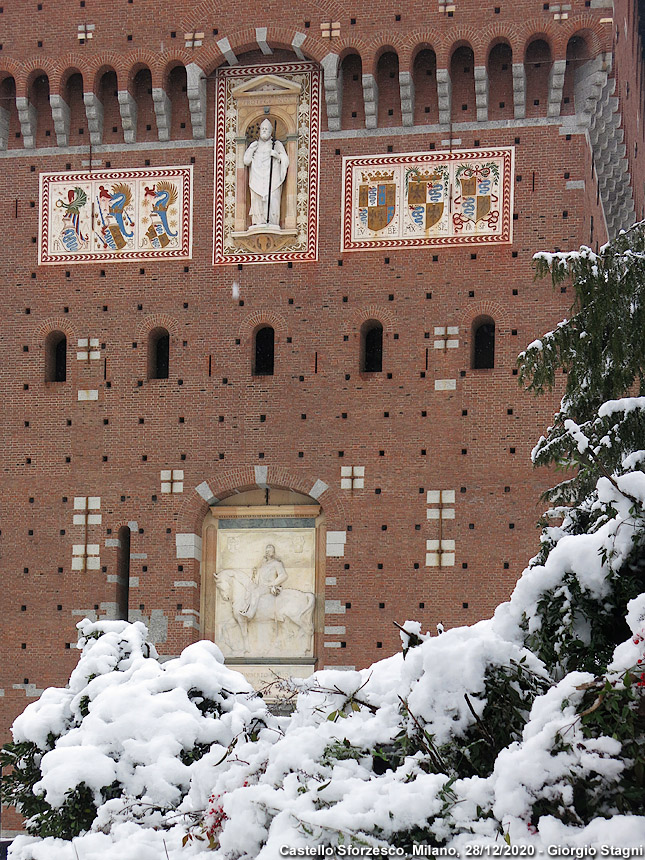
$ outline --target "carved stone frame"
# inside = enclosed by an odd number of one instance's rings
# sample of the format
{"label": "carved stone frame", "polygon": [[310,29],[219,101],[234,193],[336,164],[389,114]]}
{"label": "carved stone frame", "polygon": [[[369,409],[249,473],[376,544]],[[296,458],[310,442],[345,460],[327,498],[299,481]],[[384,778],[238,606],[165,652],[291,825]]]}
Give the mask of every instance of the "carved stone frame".
{"label": "carved stone frame", "polygon": [[238,665],[243,672],[245,665],[252,666],[263,664],[274,666],[278,673],[280,666],[302,666],[314,671],[317,658],[321,651],[324,622],[325,542],[324,516],[319,505],[228,506],[213,506],[205,518],[202,531],[203,549],[201,568],[200,633],[203,638],[216,641],[215,621],[217,596],[214,575],[217,568],[217,543],[218,523],[220,519],[294,519],[303,518],[314,519],[315,537],[315,559],[314,592],[316,599],[313,622],[314,626],[313,656],[302,658],[267,659],[252,656],[248,658],[236,657],[226,659],[227,664]]}

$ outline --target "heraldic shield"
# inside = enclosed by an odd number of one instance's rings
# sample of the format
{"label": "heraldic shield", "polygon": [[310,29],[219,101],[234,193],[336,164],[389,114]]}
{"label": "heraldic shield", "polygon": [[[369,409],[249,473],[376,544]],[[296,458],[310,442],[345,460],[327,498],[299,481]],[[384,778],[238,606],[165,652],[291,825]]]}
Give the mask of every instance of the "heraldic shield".
{"label": "heraldic shield", "polygon": [[444,212],[444,201],[445,185],[444,178],[441,173],[424,174],[417,172],[416,177],[408,181],[408,203],[413,221],[428,230],[439,222]]}
{"label": "heraldic shield", "polygon": [[377,173],[373,176],[363,175],[363,179],[369,181],[359,186],[359,215],[361,222],[371,230],[376,232],[382,230],[390,224],[396,214],[396,195],[397,187],[394,181],[394,173],[381,174]]}
{"label": "heraldic shield", "polygon": [[499,180],[499,170],[496,163],[492,162],[484,165],[461,165],[457,171],[457,178],[460,184],[461,194],[456,198],[455,203],[462,208],[462,218],[477,223],[483,220],[490,221],[491,216],[495,214],[491,212],[492,204],[497,203],[498,199],[494,192]]}

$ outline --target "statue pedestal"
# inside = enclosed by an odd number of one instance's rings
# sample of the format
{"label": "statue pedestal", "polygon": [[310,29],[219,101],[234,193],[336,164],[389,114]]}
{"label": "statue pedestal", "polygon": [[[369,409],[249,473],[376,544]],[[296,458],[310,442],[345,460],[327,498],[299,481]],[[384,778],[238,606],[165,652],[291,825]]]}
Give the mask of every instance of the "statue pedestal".
{"label": "statue pedestal", "polygon": [[306,679],[316,670],[315,661],[312,659],[306,662],[301,661],[291,664],[278,661],[272,664],[269,660],[265,663],[255,663],[238,661],[227,658],[224,663],[231,668],[243,674],[255,690],[262,692],[266,702],[278,702],[292,696],[292,692],[287,689],[280,689],[279,679],[287,679],[291,678]]}
{"label": "statue pedestal", "polygon": [[292,243],[298,232],[296,229],[282,229],[278,225],[264,224],[251,226],[246,231],[233,231],[231,235],[235,242],[244,249],[255,253],[259,252],[264,253],[271,251],[278,251]]}

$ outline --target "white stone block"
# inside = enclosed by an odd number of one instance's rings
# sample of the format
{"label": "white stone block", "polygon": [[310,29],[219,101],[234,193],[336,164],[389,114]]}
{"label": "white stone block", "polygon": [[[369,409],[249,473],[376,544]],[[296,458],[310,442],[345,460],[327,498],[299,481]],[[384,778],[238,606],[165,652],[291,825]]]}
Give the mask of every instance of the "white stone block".
{"label": "white stone block", "polygon": [[426,551],[438,551],[440,543],[439,540],[431,539],[426,540]]}
{"label": "white stone block", "polygon": [[353,467],[351,466],[341,466],[341,477],[351,477],[353,472]]}
{"label": "white stone block", "polygon": [[88,352],[86,351],[77,351],[76,356],[77,360],[87,360],[88,358]]}
{"label": "white stone block", "polygon": [[182,493],[183,491],[183,482],[179,481],[181,482],[173,482],[172,487],[172,492],[176,494],[178,493]]}
{"label": "white stone block", "polygon": [[454,566],[455,562],[455,552],[441,552],[441,566]]}
{"label": "white stone block", "polygon": [[365,473],[365,467],[363,466],[354,466],[353,469],[353,473],[355,477],[364,477]]}
{"label": "white stone block", "polygon": [[110,547],[120,547],[121,545],[121,541],[117,538],[107,538],[105,541],[105,546],[109,548]]}
{"label": "white stone block", "polygon": [[162,482],[161,485],[161,493],[171,493],[172,491],[172,486],[170,482]]}
{"label": "white stone block", "polygon": [[355,489],[360,489],[364,488],[364,478],[360,477],[362,478],[355,478],[353,482],[353,485]]}
{"label": "white stone block", "polygon": [[455,490],[442,490],[441,493],[441,499],[442,503],[447,504],[455,504]]}
{"label": "white stone block", "polygon": [[326,577],[325,580],[325,585],[330,586],[336,586],[337,582],[337,578],[335,577]]}
{"label": "white stone block", "polygon": [[95,510],[100,509],[101,503],[100,497],[88,497],[88,508]]}
{"label": "white stone block", "polygon": [[172,480],[175,481],[183,481],[184,479],[184,470],[178,469],[174,469],[176,470],[172,470]]}
{"label": "white stone block", "polygon": [[101,355],[100,351],[96,350],[91,350],[89,354],[89,359],[92,360],[96,360],[100,359]]}
{"label": "white stone block", "polygon": [[459,332],[459,327],[455,326],[448,326],[447,329],[447,334],[450,335],[457,335]]}
{"label": "white stone block", "polygon": [[340,485],[341,489],[351,489],[352,487],[352,479],[350,478],[341,478],[341,480]]}
{"label": "white stone block", "polygon": [[440,501],[440,491],[436,490],[427,490],[426,500],[427,504],[438,504]]}
{"label": "white stone block", "polygon": [[434,387],[436,391],[449,390],[456,390],[456,379],[436,379]]}
{"label": "white stone block", "polygon": [[325,642],[323,643],[325,648],[339,648],[341,647],[341,643],[339,642]]}
{"label": "white stone block", "polygon": [[99,339],[97,338],[90,338],[89,340],[89,344],[90,348],[98,348],[99,346]]}
{"label": "white stone block", "polygon": [[91,570],[96,570],[100,568],[100,558],[97,556],[88,556],[86,559],[86,569]]}
{"label": "white stone block", "polygon": [[426,553],[426,566],[431,567],[439,566],[439,552],[432,552],[430,553]]}
{"label": "white stone block", "polygon": [[161,481],[170,481],[172,477],[172,470],[162,470],[161,469],[160,474]]}
{"label": "white stone block", "polygon": [[346,626],[325,626],[324,631],[324,635],[345,635],[346,631]]}
{"label": "white stone block", "polygon": [[346,609],[344,603],[343,604],[338,600],[325,600],[325,615],[340,614],[346,614]]}
{"label": "white stone block", "polygon": [[268,478],[268,466],[264,465],[257,465],[254,467],[255,475],[255,480],[257,485],[261,487],[266,487]]}
{"label": "white stone block", "polygon": [[192,558],[197,560],[201,560],[202,550],[202,541],[201,537],[194,533],[178,533],[176,536],[176,558]]}
{"label": "white stone block", "polygon": [[435,326],[434,329],[434,335],[445,335],[446,333],[446,328],[441,326]]}
{"label": "white stone block", "polygon": [[455,508],[443,508],[441,513],[442,515],[442,519],[455,519]]}
{"label": "white stone block", "polygon": [[72,554],[77,556],[81,556],[85,555],[85,545],[80,545],[74,544],[72,548]]}
{"label": "white stone block", "polygon": [[439,350],[444,349],[444,348],[446,344],[445,340],[434,340],[434,349]]}
{"label": "white stone block", "polygon": [[73,524],[76,525],[84,525],[86,522],[86,515],[84,514],[74,514],[73,517]]}
{"label": "white stone block", "polygon": [[346,531],[328,531],[326,534],[326,538],[328,543],[346,543]]}
{"label": "white stone block", "polygon": [[77,394],[78,401],[98,401],[98,390],[78,390],[78,396]]}
{"label": "white stone block", "polygon": [[102,523],[102,514],[89,514],[87,518],[88,525],[97,525]]}
{"label": "white stone block", "polygon": [[344,557],[344,553],[345,545],[343,544],[327,543],[326,549],[326,553],[327,557]]}
{"label": "white stone block", "polygon": [[86,550],[87,548],[87,556],[99,556],[100,548],[99,544],[88,544]]}
{"label": "white stone block", "polygon": [[85,566],[85,557],[73,557],[71,566],[72,570],[84,570]]}
{"label": "white stone block", "polygon": [[446,539],[441,541],[441,549],[443,552],[448,551],[455,551],[455,540],[450,539]]}
{"label": "white stone block", "polygon": [[74,510],[85,510],[87,506],[87,497],[74,497]]}
{"label": "white stone block", "polygon": [[197,581],[174,581],[173,585],[176,588],[184,587],[197,588],[198,586]]}
{"label": "white stone block", "polygon": [[87,338],[79,338],[77,342],[77,344],[79,348],[83,347],[87,348],[89,346],[89,342]]}
{"label": "white stone block", "polygon": [[440,512],[438,508],[427,508],[427,520],[438,520],[440,517]]}
{"label": "white stone block", "polygon": [[446,341],[446,347],[449,349],[459,348],[459,340],[457,339],[450,339]]}

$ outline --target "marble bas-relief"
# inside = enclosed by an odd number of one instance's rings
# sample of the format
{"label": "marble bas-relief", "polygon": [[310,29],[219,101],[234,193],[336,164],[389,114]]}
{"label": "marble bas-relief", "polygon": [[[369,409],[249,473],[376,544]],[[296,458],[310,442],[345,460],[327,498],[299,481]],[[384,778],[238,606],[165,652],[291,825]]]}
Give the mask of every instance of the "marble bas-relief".
{"label": "marble bas-relief", "polygon": [[260,126],[259,138],[250,144],[243,157],[244,165],[249,168],[249,186],[251,201],[249,213],[251,220],[252,228],[260,228],[268,225],[280,227],[280,211],[283,186],[289,165],[289,158],[281,141],[273,139],[273,128],[269,119],[264,119]]}
{"label": "marble bas-relief", "polygon": [[216,587],[216,638],[225,656],[246,657],[306,657],[313,655],[314,609],[314,529],[302,529],[300,534],[294,536],[293,530],[283,529],[279,532],[257,529],[233,535],[227,530],[220,531],[217,571],[214,575]]}

